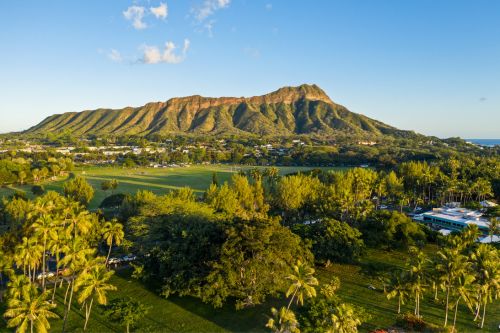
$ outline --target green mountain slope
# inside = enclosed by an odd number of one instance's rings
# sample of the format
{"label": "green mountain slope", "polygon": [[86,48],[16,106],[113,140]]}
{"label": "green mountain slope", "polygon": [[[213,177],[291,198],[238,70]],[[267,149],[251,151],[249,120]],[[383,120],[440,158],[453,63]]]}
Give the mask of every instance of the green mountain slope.
{"label": "green mountain slope", "polygon": [[285,87],[264,96],[232,98],[225,97],[211,98],[196,96],[173,98],[165,102],[149,103],[141,107],[118,109],[101,109],[78,112],[72,112],[50,116],[25,132],[33,134],[50,132],[55,133],[69,131],[75,135],[102,135],[106,134],[119,135],[178,134],[184,133],[205,134],[237,134],[280,135],[313,134],[330,136],[340,134],[407,136],[410,132],[402,131],[383,123],[352,112],[342,106],[332,102],[322,89],[315,85],[302,85],[298,87]]}

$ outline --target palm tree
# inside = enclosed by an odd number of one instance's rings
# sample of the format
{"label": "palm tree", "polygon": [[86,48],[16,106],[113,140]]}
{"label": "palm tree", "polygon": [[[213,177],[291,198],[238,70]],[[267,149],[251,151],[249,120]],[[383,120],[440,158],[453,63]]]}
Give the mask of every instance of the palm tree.
{"label": "palm tree", "polygon": [[271,310],[272,314],[272,318],[267,322],[266,326],[274,332],[272,333],[300,333],[299,324],[294,312],[284,307],[281,307],[280,310],[273,308]]}
{"label": "palm tree", "polygon": [[66,231],[68,238],[71,236],[75,239],[77,238],[77,235],[85,235],[91,231],[92,227],[92,215],[86,210],[82,209],[82,207],[79,203],[75,202],[71,202],[65,211],[66,215],[65,219]]}
{"label": "palm tree", "polygon": [[[56,280],[55,278],[53,293],[52,298],[52,302],[54,301],[56,289],[57,289],[57,283],[59,279],[60,267],[60,262],[61,254],[69,252],[69,248],[64,233],[59,232],[62,228],[56,226],[54,229],[55,232],[50,234],[51,237],[48,243],[48,248],[52,255],[55,256],[56,262]],[[61,287],[63,282],[61,281]]]}
{"label": "palm tree", "polygon": [[22,243],[17,246],[14,257],[15,262],[18,267],[23,267],[23,271],[26,276],[27,273],[31,281],[35,281],[36,269],[40,263],[42,254],[42,245],[38,244],[36,239],[32,238],[24,237],[22,239]]}
{"label": "palm tree", "polygon": [[413,246],[410,250],[410,257],[407,263],[408,271],[408,286],[409,288],[415,296],[415,310],[414,312],[417,317],[420,317],[420,301],[426,288],[425,281],[426,283],[426,264],[428,260],[424,253]]}
{"label": "palm tree", "polygon": [[104,224],[102,230],[102,236],[106,243],[109,247],[108,253],[106,259],[106,266],[107,266],[111,252],[113,244],[120,245],[124,238],[123,225],[117,222],[114,218],[113,220]]}
{"label": "palm tree", "polygon": [[48,238],[53,236],[55,232],[54,227],[54,222],[52,218],[48,215],[43,215],[33,223],[31,227],[38,238],[41,238],[41,243],[43,244],[42,257],[42,287],[45,291],[46,259],[46,254]]}
{"label": "palm tree", "polygon": [[457,297],[455,304],[455,309],[453,323],[453,332],[455,332],[457,314],[459,302],[463,299],[468,307],[471,309],[471,286],[475,279],[474,275],[467,272],[463,272],[456,280],[453,290],[454,290],[454,293]]}
{"label": "palm tree", "polygon": [[399,298],[398,299],[398,309],[397,313],[400,314],[401,310],[401,305],[405,303],[405,299],[408,295],[408,287],[403,272],[395,272],[392,276],[389,285],[389,291],[386,296],[389,300],[395,297]]}
{"label": "palm tree", "polygon": [[7,290],[7,295],[9,299],[20,299],[24,291],[24,289],[30,286],[30,282],[29,278],[25,275],[23,274],[19,275],[15,275],[13,274],[9,276],[9,281],[7,284],[8,289]]}
{"label": "palm tree", "polygon": [[27,331],[30,326],[30,332],[33,333],[35,328],[37,332],[46,333],[50,327],[48,319],[53,318],[58,318],[57,314],[51,311],[57,305],[49,303],[46,299],[48,294],[44,293],[40,294],[35,285],[29,285],[21,291],[21,298],[13,298],[8,301],[8,307],[4,314],[4,318],[10,318],[7,323],[7,327],[17,327],[16,332],[23,333]]}
{"label": "palm tree", "polygon": [[354,308],[351,305],[343,303],[335,308],[335,313],[331,315],[332,326],[328,328],[325,332],[328,333],[354,333],[358,332],[357,327],[362,324],[360,320],[355,314]]}
{"label": "palm tree", "polygon": [[459,252],[457,248],[453,247],[446,247],[437,252],[437,260],[435,268],[439,275],[439,283],[446,292],[445,315],[444,327],[447,325],[449,308],[449,303],[450,293],[454,287],[459,277],[467,271],[468,266],[466,257]]}
{"label": "palm tree", "polygon": [[94,254],[95,250],[88,248],[84,241],[79,238],[76,238],[73,243],[68,249],[68,252],[65,253],[65,257],[60,261],[60,265],[62,265],[68,269],[70,273],[70,278],[66,292],[65,301],[68,293],[68,289],[71,287],[68,305],[65,310],[64,318],[63,323],[63,331],[64,331],[68,315],[71,309],[72,299],[75,287],[75,280],[77,273],[87,266],[89,256]]}
{"label": "palm tree", "polygon": [[483,309],[482,319],[480,327],[483,328],[485,319],[487,303],[492,301],[493,295],[497,296],[498,291],[500,288],[500,260],[498,252],[494,247],[488,244],[480,244],[471,255],[473,270],[476,274],[476,279],[478,286],[478,294],[476,295],[477,301],[476,317],[475,321],[478,317],[482,305]]}
{"label": "palm tree", "polygon": [[116,287],[108,283],[109,280],[114,273],[114,271],[107,271],[105,265],[99,264],[93,264],[91,268],[81,274],[75,282],[75,289],[81,290],[78,297],[78,302],[85,305],[85,319],[84,330],[86,330],[87,325],[91,312],[94,299],[96,299],[99,304],[103,305],[107,305],[107,297],[106,293],[117,289]]}
{"label": "palm tree", "polygon": [[292,296],[287,307],[288,310],[296,297],[297,303],[303,305],[304,301],[304,298],[311,298],[316,296],[316,290],[314,286],[318,285],[318,281],[313,275],[315,270],[298,260],[296,265],[294,265],[293,269],[295,274],[291,274],[286,278],[292,282],[286,293],[286,297]]}

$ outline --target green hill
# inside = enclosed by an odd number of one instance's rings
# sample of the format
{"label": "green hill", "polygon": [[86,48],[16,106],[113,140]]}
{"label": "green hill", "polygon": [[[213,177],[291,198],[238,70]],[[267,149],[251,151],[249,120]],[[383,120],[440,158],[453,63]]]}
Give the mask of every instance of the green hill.
{"label": "green hill", "polygon": [[122,135],[173,134],[189,133],[198,134],[253,134],[275,136],[281,136],[303,134],[315,134],[325,136],[332,136],[338,134],[356,134],[366,136],[378,136],[382,135],[401,136],[413,135],[413,132],[403,131],[362,115],[351,112],[343,106],[335,103],[317,85],[303,85],[296,87],[285,87],[266,95],[246,98],[242,97],[237,98],[231,97],[211,98],[196,96],[173,98],[165,102],[153,102],[140,107],[128,107],[121,109],[101,109],[67,113],[50,116],[37,125],[24,132],[31,134],[52,132],[57,133],[69,131],[75,135],[101,135],[105,134]]}

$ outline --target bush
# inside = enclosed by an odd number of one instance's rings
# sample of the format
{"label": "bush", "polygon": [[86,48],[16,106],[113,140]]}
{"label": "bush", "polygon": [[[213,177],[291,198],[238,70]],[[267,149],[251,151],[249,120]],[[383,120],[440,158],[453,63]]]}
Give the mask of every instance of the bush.
{"label": "bush", "polygon": [[425,322],[422,317],[418,317],[411,313],[406,313],[398,316],[396,322],[397,326],[410,331],[419,332],[440,333],[451,332],[451,328],[443,328],[433,324]]}
{"label": "bush", "polygon": [[338,262],[351,262],[356,260],[364,251],[364,243],[362,239],[359,230],[350,226],[346,223],[331,219],[326,219],[307,225],[298,224],[293,227],[292,231],[312,243],[312,251],[316,259],[320,262],[327,262],[328,260]]}
{"label": "bush", "polygon": [[99,207],[100,208],[116,208],[121,206],[126,197],[126,195],[121,193],[117,193],[109,196],[104,199],[101,203]]}
{"label": "bush", "polygon": [[34,185],[33,187],[32,185],[31,192],[36,196],[40,196],[44,194],[45,193],[45,189],[44,186],[40,185]]}

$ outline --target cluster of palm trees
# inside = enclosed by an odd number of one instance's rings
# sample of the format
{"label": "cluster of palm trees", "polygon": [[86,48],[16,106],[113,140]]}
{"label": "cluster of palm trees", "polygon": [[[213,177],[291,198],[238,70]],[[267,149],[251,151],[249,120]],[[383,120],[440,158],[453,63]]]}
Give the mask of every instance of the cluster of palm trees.
{"label": "cluster of palm trees", "polygon": [[459,304],[465,304],[471,312],[474,322],[480,319],[479,327],[483,328],[485,320],[487,305],[500,295],[500,257],[497,249],[490,244],[479,244],[475,242],[478,236],[477,227],[468,227],[461,234],[448,236],[445,243],[434,257],[430,258],[417,248],[411,248],[409,257],[405,270],[393,272],[387,293],[387,299],[398,298],[398,313],[402,312],[400,306],[410,299],[415,303],[414,315],[420,318],[420,302],[426,293],[432,293],[436,302],[441,295],[445,310],[444,326],[448,325],[450,309],[454,312],[453,317],[453,329],[455,329]]}
{"label": "cluster of palm trees", "polygon": [[[107,292],[117,289],[109,281],[114,272],[107,269],[107,261],[113,245],[121,243],[124,237],[123,226],[115,221],[102,223],[97,215],[89,212],[79,204],[52,191],[20,208],[26,211],[18,213],[24,217],[21,225],[12,229],[0,238],[0,270],[8,276],[6,296],[7,309],[3,316],[8,319],[8,327],[16,327],[18,332],[35,331],[45,332],[50,326],[47,319],[59,317],[53,311],[57,306],[56,291],[67,283],[62,304],[64,309],[63,326],[64,331],[73,301],[73,295],[77,294],[77,300],[85,310],[85,321],[84,328],[86,330],[94,302],[101,304],[107,304]],[[97,249],[103,242],[109,246],[107,257],[99,256]],[[49,271],[49,263],[55,261],[55,272]]]}
{"label": "cluster of palm trees", "polygon": [[[284,306],[279,309],[273,308],[271,310],[272,317],[268,321],[266,327],[270,329],[273,333],[300,333],[300,327],[299,322],[294,312],[290,309],[295,300],[296,306],[303,306],[306,299],[310,299],[317,296],[316,288],[319,284],[318,280],[314,277],[315,270],[299,260],[293,267],[293,273],[286,278],[290,281],[290,285],[286,293],[286,297],[289,297],[288,306]],[[342,303],[330,310],[329,318],[325,318],[326,326],[324,328],[326,333],[353,333],[357,332],[357,327],[362,324],[360,320],[356,315],[354,309],[350,304]]]}

